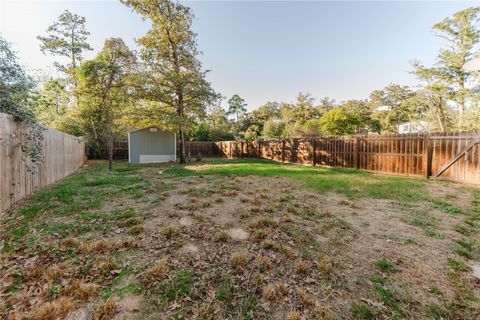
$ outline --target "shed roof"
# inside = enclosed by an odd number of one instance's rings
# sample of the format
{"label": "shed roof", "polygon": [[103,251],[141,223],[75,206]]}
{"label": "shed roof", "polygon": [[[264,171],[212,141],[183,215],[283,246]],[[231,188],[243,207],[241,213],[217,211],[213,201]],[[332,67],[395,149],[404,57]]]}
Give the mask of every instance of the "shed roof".
{"label": "shed roof", "polygon": [[134,132],[135,132],[147,129],[154,128],[158,129],[159,131],[166,132],[170,132],[174,133],[174,131],[170,130],[165,130],[156,126],[148,126],[150,127],[146,127],[133,130],[129,131],[129,133]]}

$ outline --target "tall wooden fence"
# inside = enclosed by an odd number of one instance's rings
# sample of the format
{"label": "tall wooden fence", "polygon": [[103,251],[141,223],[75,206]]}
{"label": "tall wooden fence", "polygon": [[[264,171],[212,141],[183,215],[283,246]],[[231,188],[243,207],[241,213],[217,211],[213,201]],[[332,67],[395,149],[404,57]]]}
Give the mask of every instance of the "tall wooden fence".
{"label": "tall wooden fence", "polygon": [[[361,136],[322,137],[307,139],[280,139],[245,141],[226,141],[213,143],[216,149],[214,155],[232,158],[252,157],[287,162],[336,167],[354,168],[374,172],[403,176],[430,177],[474,184],[480,184],[480,132],[461,132],[457,133],[407,134],[375,135]],[[213,148],[205,143],[203,152],[198,150],[203,155],[207,155],[206,151]]]}
{"label": "tall wooden fence", "polygon": [[21,136],[25,129],[23,125],[13,120],[11,116],[0,113],[0,212],[8,208],[17,201],[42,187],[50,184],[72,173],[80,167],[85,160],[85,145],[83,139],[66,134],[53,129],[48,129],[43,132],[44,136],[42,143],[42,162],[35,170],[29,159],[23,153],[19,144]]}

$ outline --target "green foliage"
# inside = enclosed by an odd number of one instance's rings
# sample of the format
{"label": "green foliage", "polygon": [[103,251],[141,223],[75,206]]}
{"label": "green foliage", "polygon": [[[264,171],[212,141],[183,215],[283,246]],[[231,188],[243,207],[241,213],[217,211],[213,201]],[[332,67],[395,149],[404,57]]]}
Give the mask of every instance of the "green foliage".
{"label": "green foliage", "polygon": [[120,120],[125,113],[125,109],[131,102],[131,98],[127,82],[127,78],[132,71],[136,64],[136,59],[134,55],[120,38],[112,38],[106,40],[102,50],[95,59],[87,61],[77,68],[76,73],[76,77],[78,84],[76,91],[80,99],[76,112],[86,131],[91,132],[97,141],[103,138],[107,140],[108,144],[109,160],[110,158],[109,167],[111,170],[111,163],[113,151],[113,140],[115,135],[121,134],[126,131]]}
{"label": "green foliage", "polygon": [[348,113],[344,110],[340,108],[334,108],[326,113],[320,120],[321,130],[325,133],[331,135],[346,135],[356,133],[360,128],[361,122],[358,116]]}
{"label": "green foliage", "polygon": [[56,66],[63,71],[69,73],[81,63],[82,59],[82,55],[85,50],[93,50],[86,41],[89,34],[91,34],[85,30],[85,18],[65,10],[58,18],[58,20],[47,29],[47,36],[40,36],[36,37],[41,41],[41,50],[43,53],[47,52],[53,55],[67,57],[70,59],[70,63],[65,66],[60,64],[57,61]]}
{"label": "green foliage", "polygon": [[15,52],[10,48],[10,44],[0,35],[0,112],[6,113],[12,115],[15,121],[21,122],[25,125],[26,129],[22,134],[20,138],[20,146],[24,154],[31,160],[34,165],[31,169],[35,170],[41,161],[41,142],[43,138],[43,132],[44,128],[39,124],[35,115],[31,110],[31,106],[32,90],[34,86],[32,78],[28,76],[23,68],[18,62]]}
{"label": "green foliage", "polygon": [[266,138],[280,138],[285,137],[285,131],[286,125],[284,121],[280,119],[268,119],[264,124],[263,129],[262,136]]}
{"label": "green foliage", "polygon": [[[218,99],[218,95],[214,92],[206,78],[206,71],[203,71],[198,55],[196,36],[192,30],[192,14],[189,8],[180,3],[167,0],[121,0],[124,4],[130,7],[152,23],[148,33],[137,41],[140,46],[140,53],[144,68],[137,74],[137,92],[142,99],[153,103],[153,109],[168,109],[169,120],[176,125],[179,131],[180,155],[180,162],[185,162],[185,131],[191,129],[196,119],[203,116],[207,105],[212,105]],[[151,114],[143,114],[143,117],[151,118]]]}
{"label": "green foliage", "polygon": [[384,272],[391,272],[395,271],[395,269],[393,265],[388,261],[384,259],[383,259],[376,261],[374,264],[378,269]]}
{"label": "green foliage", "polygon": [[235,120],[237,124],[238,124],[240,117],[244,115],[246,113],[247,109],[246,110],[247,105],[244,99],[243,99],[235,93],[228,101],[229,108],[228,110],[228,114],[233,115],[235,115]]}

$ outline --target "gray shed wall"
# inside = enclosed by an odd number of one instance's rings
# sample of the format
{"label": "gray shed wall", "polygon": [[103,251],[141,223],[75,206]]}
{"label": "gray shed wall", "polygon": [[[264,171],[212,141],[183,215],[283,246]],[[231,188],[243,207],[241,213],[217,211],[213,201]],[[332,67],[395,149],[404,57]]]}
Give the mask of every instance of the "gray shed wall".
{"label": "gray shed wall", "polygon": [[129,133],[129,163],[148,163],[161,162],[176,161],[176,144],[175,133],[158,130],[157,132],[151,132],[149,127],[144,129],[135,131]]}

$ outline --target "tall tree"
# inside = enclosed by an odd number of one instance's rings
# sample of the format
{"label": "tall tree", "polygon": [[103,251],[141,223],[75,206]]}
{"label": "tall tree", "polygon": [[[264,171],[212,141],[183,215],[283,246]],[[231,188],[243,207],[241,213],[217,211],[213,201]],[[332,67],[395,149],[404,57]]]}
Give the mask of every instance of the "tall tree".
{"label": "tall tree", "polygon": [[[120,38],[112,38],[106,40],[102,50],[94,60],[87,61],[80,66],[77,71],[77,76],[79,81],[78,92],[82,95],[81,106],[86,113],[93,113],[99,115],[104,124],[104,133],[107,139],[109,164],[107,168],[112,169],[113,151],[114,124],[121,116],[121,110],[126,106],[129,95],[126,79],[135,66],[136,60],[134,55]],[[92,122],[93,130],[95,130],[98,123]]]}
{"label": "tall tree", "polygon": [[47,52],[53,55],[65,57],[69,58],[70,62],[64,66],[56,61],[55,65],[62,71],[73,75],[73,71],[82,61],[84,51],[92,49],[86,40],[89,34],[85,27],[85,18],[66,10],[57,18],[59,19],[46,30],[47,36],[40,36],[36,37],[42,42],[40,46],[43,53]]}
{"label": "tall tree", "polygon": [[247,107],[245,100],[235,93],[228,101],[228,113],[231,115],[235,115],[235,123],[237,127],[238,129],[238,127],[240,116],[243,116],[247,111],[246,107]]}
{"label": "tall tree", "polygon": [[457,103],[459,113],[461,116],[465,113],[466,107],[466,99],[471,91],[466,87],[471,78],[471,73],[464,70],[463,65],[473,57],[475,46],[479,43],[480,37],[480,31],[479,27],[480,19],[480,7],[473,7],[455,13],[452,17],[448,17],[433,26],[434,31],[436,31],[440,37],[447,41],[447,47],[441,50],[437,58],[436,66],[433,70],[447,83],[452,91],[452,98]]}
{"label": "tall tree", "polygon": [[414,73],[421,82],[422,82],[423,88],[416,93],[416,97],[425,108],[433,114],[439,130],[445,132],[449,129],[448,124],[448,107],[447,103],[448,97],[452,95],[451,90],[442,77],[435,68],[427,68],[415,62],[414,67]]}
{"label": "tall tree", "polygon": [[198,55],[196,36],[192,30],[192,14],[189,8],[181,4],[166,0],[122,0],[122,2],[143,16],[143,18],[151,21],[151,29],[137,41],[141,47],[141,56],[144,63],[145,69],[140,78],[142,85],[141,91],[144,98],[157,103],[159,108],[167,107],[175,111],[177,117],[171,120],[178,128],[180,140],[180,162],[185,163],[186,156],[185,151],[185,132],[193,123],[191,119],[204,113],[206,105],[212,104],[218,97],[205,77],[206,73],[202,68]]}

